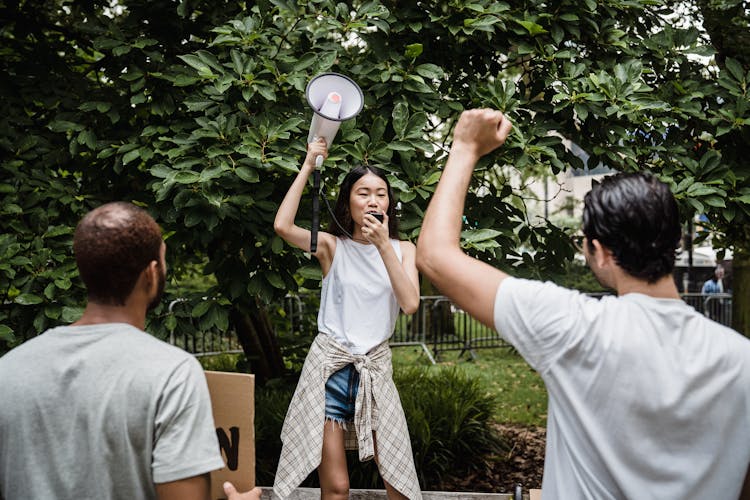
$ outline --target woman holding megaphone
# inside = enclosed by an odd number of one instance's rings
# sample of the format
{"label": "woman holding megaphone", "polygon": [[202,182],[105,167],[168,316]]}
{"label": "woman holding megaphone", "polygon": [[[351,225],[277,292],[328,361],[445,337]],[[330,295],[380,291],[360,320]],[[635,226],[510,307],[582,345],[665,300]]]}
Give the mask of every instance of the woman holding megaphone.
{"label": "woman holding megaphone", "polygon": [[[375,459],[390,498],[421,499],[405,417],[392,377],[391,352],[388,343],[400,310],[410,315],[417,310],[420,300],[414,243],[397,240],[397,221],[392,189],[383,171],[372,166],[360,166],[351,170],[342,181],[328,232],[318,232],[317,247],[313,254],[319,260],[323,276],[317,335],[308,354],[282,429],[282,450],[274,486],[275,494],[285,499],[317,466],[323,500],[349,497],[349,481],[345,450],[358,448],[360,461]],[[274,229],[284,240],[309,253],[311,245],[311,231],[296,225],[295,220],[304,187],[315,168],[317,156],[327,157],[327,145],[322,138],[309,143],[306,158],[280,206],[274,222]]]}

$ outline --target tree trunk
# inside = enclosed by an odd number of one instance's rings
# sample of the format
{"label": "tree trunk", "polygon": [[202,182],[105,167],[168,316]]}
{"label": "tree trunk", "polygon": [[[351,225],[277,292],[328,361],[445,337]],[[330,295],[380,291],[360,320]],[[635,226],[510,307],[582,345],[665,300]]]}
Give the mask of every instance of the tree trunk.
{"label": "tree trunk", "polygon": [[[420,318],[420,325],[424,320],[426,337],[428,342],[440,343],[440,341],[453,341],[456,333],[451,306],[451,302],[442,300],[436,303],[432,303],[424,310],[424,319]],[[421,294],[429,296],[441,295],[440,293],[429,280],[423,278],[421,288]]]}
{"label": "tree trunk", "polygon": [[[750,66],[750,31],[748,27],[750,20],[745,6],[746,2],[716,2],[712,0],[697,0],[703,19],[703,25],[710,37],[711,45],[717,50],[716,62],[723,67],[726,59],[730,57],[738,61],[746,71]],[[727,232],[727,240],[734,244],[734,251],[732,267],[733,298],[732,303],[732,327],[746,336],[750,335],[750,233],[746,227],[731,227]],[[750,145],[750,134],[746,131],[731,135],[737,143],[726,146],[727,154],[732,151],[738,158]],[[723,140],[727,141],[728,134]],[[740,164],[744,159],[740,158]]]}
{"label": "tree trunk", "polygon": [[732,268],[733,297],[732,300],[732,327],[739,332],[746,336],[750,335],[750,252],[738,249],[733,255]]}
{"label": "tree trunk", "polygon": [[270,379],[280,377],[284,374],[285,368],[280,349],[265,308],[256,300],[254,304],[250,304],[245,308],[233,307],[230,317],[239,341],[247,358],[251,365],[251,370],[256,376],[257,383],[262,385]]}

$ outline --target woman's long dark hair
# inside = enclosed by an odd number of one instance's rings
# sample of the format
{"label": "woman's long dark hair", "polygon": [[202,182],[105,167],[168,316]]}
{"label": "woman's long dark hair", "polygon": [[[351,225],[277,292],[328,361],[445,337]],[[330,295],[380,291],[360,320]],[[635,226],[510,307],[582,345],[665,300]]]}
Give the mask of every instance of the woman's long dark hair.
{"label": "woman's long dark hair", "polygon": [[350,211],[350,196],[353,185],[362,177],[368,173],[371,173],[382,179],[385,183],[387,188],[388,202],[388,209],[387,209],[389,236],[391,238],[398,239],[398,219],[396,215],[396,203],[391,186],[384,171],[376,167],[363,165],[354,168],[346,175],[341,185],[332,216],[335,220],[331,221],[328,228],[328,232],[336,236],[346,237],[350,238],[354,231],[354,223]]}

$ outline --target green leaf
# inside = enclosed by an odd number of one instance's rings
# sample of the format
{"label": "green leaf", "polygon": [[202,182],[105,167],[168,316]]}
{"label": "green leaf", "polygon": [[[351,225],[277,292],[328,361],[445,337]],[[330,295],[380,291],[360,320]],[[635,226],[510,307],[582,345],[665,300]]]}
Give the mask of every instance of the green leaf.
{"label": "green leaf", "polygon": [[162,164],[158,164],[151,168],[150,172],[152,176],[164,179],[168,178],[174,171],[166,165]]}
{"label": "green leaf", "polygon": [[316,266],[311,266],[307,265],[309,266],[304,266],[298,269],[298,272],[300,276],[306,279],[320,281],[322,278],[322,272],[320,266],[314,265]]}
{"label": "green leaf", "polygon": [[12,329],[6,325],[0,324],[0,340],[4,341],[9,343],[14,341],[15,339],[14,333]]}
{"label": "green leaf", "polygon": [[10,203],[2,207],[2,212],[6,214],[17,215],[19,215],[23,213],[23,209],[18,205],[13,203]]}
{"label": "green leaf", "polygon": [[42,298],[34,294],[24,293],[25,294],[20,294],[15,298],[14,302],[20,305],[32,305],[39,304],[43,302]]}
{"label": "green leaf", "polygon": [[234,171],[237,176],[244,181],[250,183],[256,183],[260,181],[260,176],[256,170],[245,166],[240,166]]}
{"label": "green leaf", "polygon": [[423,185],[428,186],[437,184],[441,177],[442,173],[442,171],[434,171],[423,182]]}
{"label": "green leaf", "polygon": [[549,33],[542,26],[537,24],[533,22],[528,21],[514,20],[529,32],[533,37],[540,34],[544,34]]}
{"label": "green leaf", "polygon": [[732,58],[727,58],[725,62],[725,67],[736,81],[740,82],[744,82],[745,74],[741,64],[736,60]]}
{"label": "green leaf", "polygon": [[214,324],[217,329],[222,332],[226,332],[229,328],[229,314],[227,310],[222,308],[214,308]]}
{"label": "green leaf", "polygon": [[192,318],[198,318],[206,314],[206,312],[212,307],[212,302],[205,300],[200,302],[192,309],[191,314]]}
{"label": "green leaf", "polygon": [[300,72],[312,66],[315,62],[317,58],[316,54],[311,52],[307,52],[299,58],[296,62],[294,66],[294,72]]}
{"label": "green leaf", "polygon": [[123,157],[123,164],[126,165],[132,161],[140,157],[140,150],[138,149],[134,149],[134,150],[127,152]]}
{"label": "green leaf", "polygon": [[704,203],[710,206],[720,208],[725,208],[726,206],[725,201],[721,198],[717,196],[710,196],[703,199]]}
{"label": "green leaf", "polygon": [[399,151],[412,151],[415,149],[413,145],[408,142],[404,141],[393,141],[387,144],[387,148],[392,150]]}
{"label": "green leaf", "polygon": [[164,324],[165,328],[172,333],[175,329],[177,325],[177,319],[175,315],[173,314],[169,314],[166,318]]}
{"label": "green leaf", "polygon": [[273,253],[278,255],[282,252],[284,247],[284,243],[282,239],[277,236],[274,236],[271,241],[271,249]]}
{"label": "green leaf", "polygon": [[273,271],[264,274],[269,283],[275,288],[280,289],[284,289],[286,288],[285,284],[279,274]]}
{"label": "green leaf", "polygon": [[63,306],[61,314],[61,319],[67,323],[71,323],[77,321],[83,315],[84,309],[83,307],[77,307]]}
{"label": "green leaf", "polygon": [[175,86],[180,87],[184,87],[192,85],[200,81],[200,79],[189,75],[181,74],[174,77],[173,82]]}
{"label": "green leaf", "polygon": [[481,242],[487,240],[493,240],[502,233],[496,230],[484,228],[482,229],[474,230],[474,229],[462,231],[461,236],[467,242],[472,243],[476,243]]}
{"label": "green leaf", "polygon": [[15,267],[30,265],[32,262],[31,260],[24,256],[16,256],[14,257],[8,261],[9,264]]}
{"label": "green leaf", "polygon": [[113,55],[114,55],[118,57],[126,54],[130,52],[131,51],[131,47],[127,45],[121,45],[116,47],[112,49]]}
{"label": "green leaf", "polygon": [[409,115],[408,107],[406,103],[400,100],[394,107],[392,114],[392,123],[394,130],[399,137],[403,137],[406,130],[406,126],[408,121]]}
{"label": "green leaf", "polygon": [[47,318],[55,320],[59,319],[61,314],[61,308],[56,306],[48,306],[44,308],[44,314]]}
{"label": "green leaf", "polygon": [[72,285],[72,283],[70,279],[66,277],[62,278],[59,278],[55,280],[54,281],[55,286],[60,289],[64,290],[68,290]]}
{"label": "green leaf", "polygon": [[419,43],[414,43],[406,46],[404,53],[405,57],[411,59],[415,59],[421,55],[423,51],[423,44]]}
{"label": "green leaf", "polygon": [[61,133],[59,132],[78,131],[83,130],[84,126],[83,125],[65,120],[55,120],[49,123],[49,129],[54,132]]}
{"label": "green leaf", "polygon": [[330,69],[336,59],[338,55],[337,51],[331,51],[329,52],[325,52],[321,54],[318,54],[317,61],[319,70],[323,71]]}
{"label": "green leaf", "polygon": [[186,55],[179,55],[178,57],[190,66],[195,69],[200,73],[211,73],[209,66],[199,57],[193,54],[188,54]]}
{"label": "green leaf", "polygon": [[421,64],[416,67],[415,70],[418,74],[425,78],[434,79],[440,79],[444,77],[444,73],[443,69],[434,64],[428,63],[426,64]]}
{"label": "green leaf", "polygon": [[179,170],[173,177],[174,182],[181,184],[192,184],[197,183],[200,179],[200,174],[192,171],[184,170]]}

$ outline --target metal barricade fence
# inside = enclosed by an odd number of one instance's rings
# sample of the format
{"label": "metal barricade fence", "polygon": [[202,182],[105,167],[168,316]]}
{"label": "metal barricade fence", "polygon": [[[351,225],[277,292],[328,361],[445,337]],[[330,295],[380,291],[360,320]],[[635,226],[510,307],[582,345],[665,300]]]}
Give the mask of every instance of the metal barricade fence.
{"label": "metal barricade fence", "polygon": [[[475,350],[480,348],[511,347],[495,330],[484,325],[453,304],[446,296],[422,296],[418,313],[420,330],[418,337],[425,351],[433,353],[430,359],[434,364],[434,359],[438,358],[442,352],[451,351],[460,351],[459,356],[467,353],[472,357],[476,357]],[[399,345],[397,340],[391,345]]]}
{"label": "metal barricade fence", "polygon": [[185,309],[191,304],[185,299],[176,299],[169,303],[168,313],[176,315],[180,312],[183,319],[179,322],[179,327],[170,331],[168,340],[170,344],[177,346],[197,357],[231,353],[242,353],[243,350],[232,327],[222,330],[214,326],[208,327],[202,323],[200,319],[193,318],[189,311]]}
{"label": "metal barricade fence", "polygon": [[[413,345],[421,348],[432,364],[442,352],[460,351],[459,356],[466,353],[475,358],[477,349],[488,348],[513,348],[495,330],[484,325],[460,309],[444,296],[421,296],[419,310],[411,315],[399,314],[394,331],[389,343],[393,347]],[[215,327],[203,329],[199,321],[192,318],[188,321],[180,321],[180,326],[170,333],[169,342],[198,356],[225,353],[240,353],[242,349],[233,330],[219,331]],[[315,334],[318,299],[316,294],[301,297],[288,295],[278,307],[284,313],[277,320],[283,322],[285,331],[311,336]],[[683,300],[699,312],[724,325],[731,327],[732,305],[732,294],[709,294],[692,293],[682,295]],[[178,312],[176,308],[185,307],[186,301],[178,299],[170,303],[169,310],[171,314]],[[602,297],[607,293],[590,293],[591,297]],[[183,318],[191,315],[186,311],[181,311]]]}
{"label": "metal barricade fence", "polygon": [[729,293],[703,294],[699,293],[686,293],[681,295],[683,300],[697,311],[702,313],[711,319],[723,325],[731,328],[732,320],[732,295]]}

